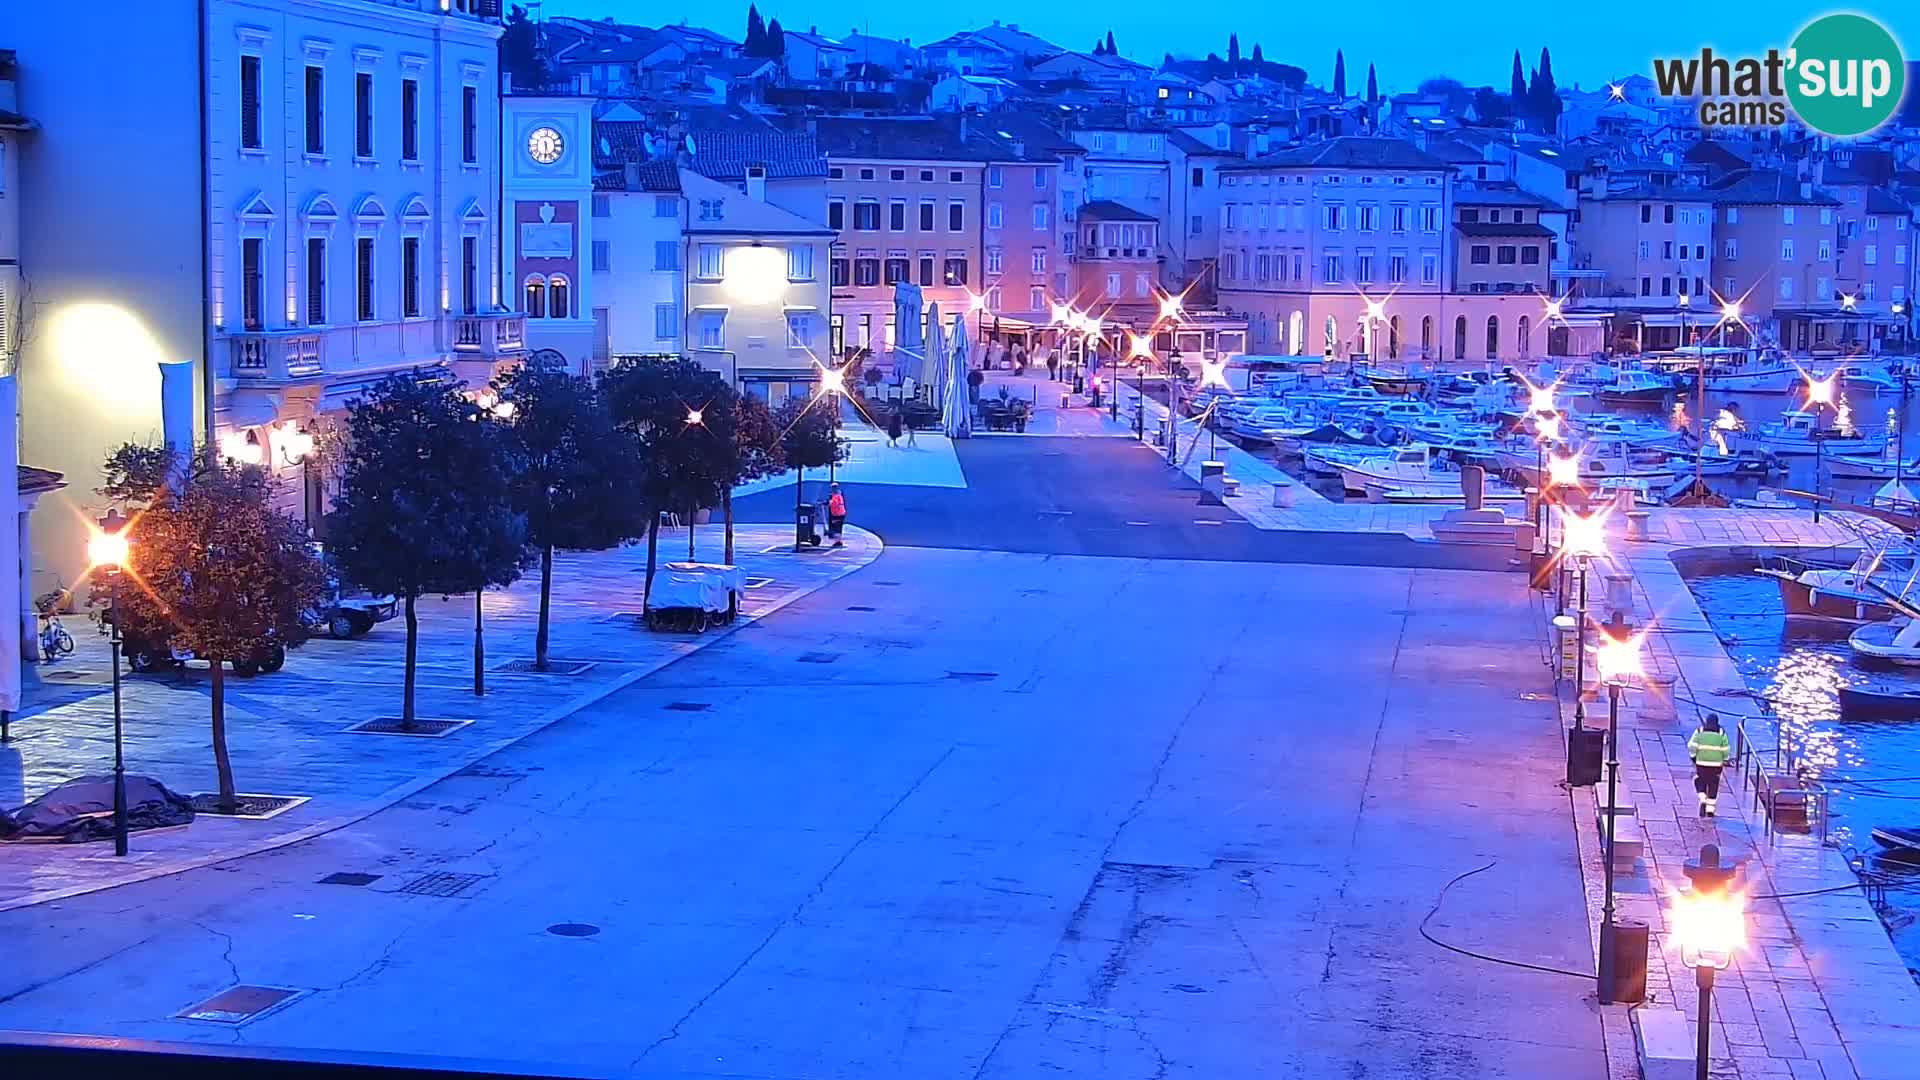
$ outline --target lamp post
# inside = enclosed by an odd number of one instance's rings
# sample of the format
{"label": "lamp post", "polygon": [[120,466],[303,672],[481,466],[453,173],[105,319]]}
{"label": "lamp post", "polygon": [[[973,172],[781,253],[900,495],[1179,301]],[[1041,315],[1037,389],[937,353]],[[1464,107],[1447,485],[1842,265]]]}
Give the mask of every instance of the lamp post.
{"label": "lamp post", "polygon": [[1607,790],[1605,806],[1604,885],[1603,918],[1599,942],[1598,997],[1601,1004],[1610,1004],[1617,963],[1617,950],[1614,897],[1615,874],[1614,851],[1617,819],[1618,743],[1619,702],[1622,689],[1640,674],[1639,637],[1617,637],[1607,632],[1596,649],[1596,663],[1601,677],[1608,689],[1609,704],[1607,762]]}
{"label": "lamp post", "polygon": [[1384,302],[1370,299],[1365,300],[1367,320],[1367,349],[1369,370],[1377,369],[1377,348],[1378,326],[1384,315]]}
{"label": "lamp post", "polygon": [[1168,368],[1167,380],[1169,409],[1168,422],[1168,462],[1178,467],[1178,417],[1180,409],[1181,381],[1179,376],[1183,369],[1180,350],[1176,343],[1169,353],[1167,362]]}
{"label": "lamp post", "polygon": [[[845,378],[843,369],[823,367],[821,377],[821,394],[826,400],[833,414],[833,418],[837,427],[840,404],[839,396],[845,389]],[[829,466],[829,477],[830,485],[835,482],[837,474],[836,464],[830,457]],[[953,392],[953,388],[949,388],[949,393]],[[690,419],[689,423],[696,422]]]}
{"label": "lamp post", "polygon": [[[1695,499],[1703,498],[1706,493],[1703,477],[1705,448],[1704,435],[1704,386],[1705,374],[1703,349],[1696,347],[1696,407],[1695,411],[1696,457],[1694,482],[1691,494]],[[1687,344],[1690,333],[1688,317],[1691,309],[1691,296],[1684,293],[1677,298],[1681,313],[1682,349]]]}
{"label": "lamp post", "polygon": [[284,464],[301,467],[303,523],[310,538],[313,533],[313,503],[311,463],[315,448],[315,441],[312,435],[302,429],[293,421],[289,420],[282,424],[273,440]]}
{"label": "lamp post", "polygon": [[122,569],[128,562],[130,543],[124,532],[127,522],[116,513],[110,513],[89,540],[88,553],[91,564],[105,572],[109,581],[110,648],[114,743],[114,844],[116,856],[126,856],[128,852],[127,798],[125,784],[123,722],[120,659],[123,637],[117,615],[117,598]]}
{"label": "lamp post", "polygon": [[1816,465],[1814,478],[1813,521],[1817,524],[1821,519],[1821,474],[1823,470],[1826,433],[1823,425],[1825,410],[1834,405],[1837,374],[1831,374],[1827,378],[1817,380],[1807,375],[1807,402],[1814,414],[1814,424],[1811,436],[1816,452]]}
{"label": "lamp post", "polygon": [[1578,608],[1576,618],[1576,699],[1574,725],[1576,730],[1584,728],[1585,633],[1587,622],[1587,580],[1591,559],[1605,555],[1604,514],[1595,513],[1584,515],[1568,515],[1563,525],[1561,558],[1574,557],[1579,573]]}
{"label": "lamp post", "polygon": [[1738,896],[1722,889],[1697,887],[1691,891],[1674,896],[1669,917],[1670,930],[1679,943],[1682,962],[1694,970],[1699,996],[1695,1080],[1709,1080],[1711,1001],[1717,972],[1729,967],[1734,953],[1744,942],[1744,917]]}
{"label": "lamp post", "polygon": [[[1548,457],[1544,497],[1550,496],[1553,489],[1560,487],[1581,488],[1579,459],[1577,455],[1566,455]],[[1556,616],[1565,614],[1565,588],[1558,588],[1556,592]],[[1545,517],[1547,550],[1552,551],[1551,532],[1552,514],[1547,513]],[[1564,579],[1564,569],[1556,566],[1556,577]],[[1561,542],[1565,543],[1564,531]]]}

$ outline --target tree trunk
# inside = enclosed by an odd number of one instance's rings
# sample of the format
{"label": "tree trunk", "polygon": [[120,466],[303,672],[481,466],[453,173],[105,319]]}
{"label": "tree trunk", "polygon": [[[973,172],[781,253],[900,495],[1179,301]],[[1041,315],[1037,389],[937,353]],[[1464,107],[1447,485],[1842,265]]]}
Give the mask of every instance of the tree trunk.
{"label": "tree trunk", "polygon": [[796,466],[796,537],[794,549],[797,554],[802,548],[801,538],[798,529],[798,520],[803,501],[804,479],[804,466]]}
{"label": "tree trunk", "polygon": [[223,812],[232,813],[238,808],[230,758],[227,745],[224,711],[224,664],[218,656],[209,657],[211,668],[211,722],[212,740],[218,777],[219,807]]}
{"label": "tree trunk", "polygon": [[418,627],[414,596],[410,594],[405,597],[406,644],[403,685],[402,728],[408,730],[414,728],[417,647]]}
{"label": "tree trunk", "polygon": [[552,574],[553,545],[549,543],[542,546],[540,603],[536,642],[535,668],[543,672],[548,669],[550,601]]}
{"label": "tree trunk", "polygon": [[651,506],[648,525],[648,551],[646,571],[643,590],[643,614],[649,610],[651,586],[654,582],[657,554],[660,510],[659,505]]}
{"label": "tree trunk", "polygon": [[730,486],[723,490],[722,498],[724,525],[724,562],[728,565],[734,564],[734,521],[731,494],[732,490]]}
{"label": "tree trunk", "polygon": [[697,561],[695,545],[695,520],[698,512],[697,501],[690,500],[687,520],[688,542],[688,562]]}
{"label": "tree trunk", "polygon": [[485,656],[483,632],[484,627],[483,598],[484,588],[476,589],[474,607],[474,692],[476,696],[485,696],[484,672]]}

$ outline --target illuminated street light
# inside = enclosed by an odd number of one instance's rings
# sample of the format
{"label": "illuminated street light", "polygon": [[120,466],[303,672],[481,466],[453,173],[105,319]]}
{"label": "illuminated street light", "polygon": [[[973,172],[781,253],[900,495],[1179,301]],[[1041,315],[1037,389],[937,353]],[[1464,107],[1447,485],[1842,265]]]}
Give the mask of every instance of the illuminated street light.
{"label": "illuminated street light", "polygon": [[1555,384],[1536,386],[1529,384],[1529,412],[1537,415],[1542,414],[1551,414],[1556,412],[1555,393]]}
{"label": "illuminated street light", "polygon": [[985,295],[968,292],[969,312],[970,314],[982,312],[987,306],[987,300]]}
{"label": "illuminated street light", "polygon": [[1576,729],[1584,729],[1585,634],[1588,618],[1587,578],[1592,559],[1605,556],[1604,512],[1584,515],[1570,514],[1564,519],[1561,543],[1561,559],[1563,563],[1567,556],[1574,556],[1579,572],[1579,579],[1576,652],[1576,690],[1574,724]]}
{"label": "illuminated street light", "polygon": [[1183,303],[1181,296],[1173,293],[1162,297],[1159,304],[1159,318],[1165,320],[1177,320],[1182,313]]}
{"label": "illuminated street light", "polygon": [[1735,952],[1745,944],[1745,921],[1741,895],[1721,889],[1694,888],[1690,893],[1674,894],[1667,922],[1670,933],[1679,946],[1682,962],[1694,970],[1698,992],[1698,1007],[1696,1057],[1696,1077],[1707,1077],[1709,1068],[1712,997],[1716,973],[1729,967]]}
{"label": "illuminated street light", "polygon": [[1842,309],[1850,312],[1856,309],[1856,297],[1852,294],[1843,294],[1841,298]]}
{"label": "illuminated street light", "polygon": [[1542,442],[1554,442],[1560,439],[1562,421],[1559,416],[1550,414],[1536,416],[1535,421],[1536,432]]}
{"label": "illuminated street light", "polygon": [[1216,386],[1222,389],[1231,389],[1225,374],[1228,361],[1225,357],[1217,356],[1213,358],[1204,358],[1200,361],[1201,373],[1199,382],[1201,390],[1211,386]]}
{"label": "illuminated street light", "polygon": [[1561,547],[1563,557],[1571,556],[1584,561],[1605,556],[1607,552],[1605,534],[1605,513],[1593,513],[1584,515],[1568,514],[1564,523]]}
{"label": "illuminated street light", "polygon": [[1720,312],[1723,319],[1730,321],[1736,321],[1740,320],[1742,312],[1741,304],[1737,301],[1729,300],[1722,303]]}
{"label": "illuminated street light", "polygon": [[260,465],[263,459],[262,449],[256,434],[251,431],[234,430],[222,435],[220,442],[220,453],[224,458],[242,465]]}
{"label": "illuminated street light", "polygon": [[1807,399],[1809,405],[1825,405],[1830,406],[1835,403],[1835,387],[1836,375],[1830,375],[1823,379],[1815,379],[1808,375],[1807,380]]}
{"label": "illuminated street light", "polygon": [[89,538],[87,550],[90,563],[93,567],[118,569],[126,565],[129,555],[129,542],[122,530],[95,530]]}
{"label": "illuminated street light", "polygon": [[1129,331],[1129,358],[1151,358],[1152,354],[1150,339]]}
{"label": "illuminated street light", "polygon": [[821,392],[823,396],[842,393],[845,389],[845,377],[841,369],[823,368],[820,379],[821,385]]}
{"label": "illuminated street light", "polygon": [[106,617],[109,629],[114,729],[114,787],[113,824],[115,855],[121,857],[128,855],[128,806],[125,786],[123,709],[120,666],[121,649],[124,639],[118,619],[118,600],[121,571],[129,565],[131,544],[125,532],[127,521],[111,511],[102,522],[102,528],[93,530],[89,538],[87,550],[92,567],[103,570],[108,580],[108,606]]}
{"label": "illuminated street light", "polygon": [[739,302],[750,305],[771,304],[787,290],[788,282],[785,258],[780,250],[756,242],[750,246],[734,247],[725,253],[723,284],[729,296]]}
{"label": "illuminated street light", "polygon": [[1548,487],[1581,487],[1580,465],[1578,455],[1552,456],[1548,461]]}
{"label": "illuminated street light", "polygon": [[702,425],[703,421],[703,412],[699,409],[690,409],[687,414],[686,423],[690,426]]}
{"label": "illuminated street light", "polygon": [[1604,632],[1594,652],[1598,673],[1608,689],[1609,706],[1608,725],[1608,782],[1603,814],[1606,825],[1603,856],[1604,888],[1598,974],[1598,1000],[1605,1005],[1614,1002],[1615,976],[1618,969],[1618,929],[1615,919],[1615,872],[1614,851],[1617,814],[1619,704],[1622,687],[1642,673],[1640,650],[1642,636],[1620,637]]}
{"label": "illuminated street light", "polygon": [[291,420],[283,423],[276,434],[275,441],[282,457],[288,464],[297,465],[303,464],[314,452],[316,444],[312,435],[300,428],[298,424]]}

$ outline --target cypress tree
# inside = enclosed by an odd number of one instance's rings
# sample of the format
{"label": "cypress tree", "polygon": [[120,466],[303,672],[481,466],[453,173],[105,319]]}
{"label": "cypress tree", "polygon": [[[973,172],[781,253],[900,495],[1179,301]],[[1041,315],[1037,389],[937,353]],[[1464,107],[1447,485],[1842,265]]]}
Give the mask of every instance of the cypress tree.
{"label": "cypress tree", "polygon": [[1336,50],[1336,62],[1334,71],[1333,92],[1336,97],[1342,99],[1346,98],[1346,77],[1343,51]]}

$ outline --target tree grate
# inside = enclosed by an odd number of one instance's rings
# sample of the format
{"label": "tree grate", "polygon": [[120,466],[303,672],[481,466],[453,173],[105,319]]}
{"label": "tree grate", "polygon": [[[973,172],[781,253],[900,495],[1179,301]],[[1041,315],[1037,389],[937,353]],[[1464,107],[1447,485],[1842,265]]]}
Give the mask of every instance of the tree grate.
{"label": "tree grate", "polygon": [[233,804],[223,807],[219,793],[200,793],[190,796],[196,816],[223,817],[254,820],[268,820],[309,801],[308,796],[283,796],[247,793],[235,793]]}
{"label": "tree grate", "polygon": [[672,711],[695,712],[704,711],[710,708],[710,703],[704,702],[683,702],[668,703],[665,708]]}
{"label": "tree grate", "polygon": [[435,738],[448,735],[472,723],[472,720],[462,720],[427,718],[415,718],[411,727],[405,726],[400,717],[377,717],[348,726],[347,731],[353,733]]}
{"label": "tree grate", "polygon": [[350,886],[366,886],[379,879],[384,875],[356,872],[336,872],[319,879],[318,883],[323,884]]}
{"label": "tree grate", "polygon": [[572,661],[550,660],[544,670],[536,666],[536,661],[531,659],[516,659],[498,665],[491,669],[494,673],[548,676],[574,676],[582,674],[596,665],[590,661]]}
{"label": "tree grate", "polygon": [[878,611],[876,607],[868,605],[849,605],[846,610],[854,612],[873,612]]}
{"label": "tree grate", "polygon": [[399,893],[450,898],[460,898],[468,896],[473,888],[488,879],[488,875],[446,872],[431,872],[420,877],[399,889]]}
{"label": "tree grate", "polygon": [[295,989],[241,984],[234,986],[178,1014],[180,1018],[235,1025],[247,1022],[285,1005],[303,992]]}
{"label": "tree grate", "polygon": [[799,663],[828,664],[835,662],[840,658],[841,654],[832,652],[806,652],[797,657]]}

